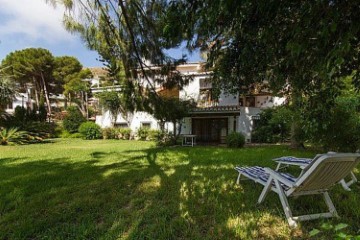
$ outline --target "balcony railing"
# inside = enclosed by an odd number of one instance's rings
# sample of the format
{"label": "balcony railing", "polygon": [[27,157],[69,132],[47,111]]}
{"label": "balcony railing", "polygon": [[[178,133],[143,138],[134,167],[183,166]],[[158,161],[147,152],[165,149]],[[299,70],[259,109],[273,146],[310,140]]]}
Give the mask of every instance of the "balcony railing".
{"label": "balcony railing", "polygon": [[200,108],[202,108],[215,107],[219,105],[219,102],[217,101],[200,101],[197,103],[197,107]]}

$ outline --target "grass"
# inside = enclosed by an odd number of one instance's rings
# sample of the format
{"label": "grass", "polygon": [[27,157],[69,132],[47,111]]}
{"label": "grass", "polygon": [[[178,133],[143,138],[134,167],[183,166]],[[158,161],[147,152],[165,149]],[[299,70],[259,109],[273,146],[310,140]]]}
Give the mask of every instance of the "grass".
{"label": "grass", "polygon": [[[289,150],[286,146],[257,147],[238,149],[232,149],[216,147],[202,147],[186,148],[182,147],[164,148],[155,148],[152,143],[146,142],[106,140],[85,141],[78,139],[65,139],[52,143],[21,146],[6,146],[0,148],[0,239],[256,239],[307,239],[309,231],[320,226],[323,222],[334,224],[343,222],[352,226],[346,230],[354,234],[360,227],[360,188],[358,184],[352,186],[353,192],[345,192],[340,186],[336,186],[330,194],[342,219],[320,220],[304,222],[296,230],[290,230],[284,217],[279,200],[272,192],[261,206],[257,206],[256,201],[262,189],[260,185],[247,181],[235,186],[237,174],[233,167],[237,165],[255,165],[275,167],[272,158],[287,155],[293,155],[301,157],[313,157],[315,152]],[[290,201],[291,205],[299,204],[294,213],[315,211],[325,206],[315,197],[303,197]],[[359,170],[354,171],[359,178]]]}

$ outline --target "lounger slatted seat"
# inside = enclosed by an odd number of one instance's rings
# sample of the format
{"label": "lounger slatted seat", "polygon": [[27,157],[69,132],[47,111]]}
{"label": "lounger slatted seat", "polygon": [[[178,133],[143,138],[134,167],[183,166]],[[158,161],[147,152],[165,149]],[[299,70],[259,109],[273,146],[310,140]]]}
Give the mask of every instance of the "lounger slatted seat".
{"label": "lounger slatted seat", "polygon": [[[235,167],[239,174],[237,180],[238,184],[242,177],[245,177],[263,185],[264,186],[263,190],[258,199],[258,204],[262,203],[269,192],[273,191],[278,194],[281,203],[288,222],[291,227],[296,227],[297,225],[296,221],[300,221],[321,218],[326,218],[338,216],[334,205],[327,191],[338,182],[350,173],[353,168],[360,162],[360,154],[343,154],[325,154],[320,156],[305,167],[301,175],[297,178],[293,177],[292,175],[275,171],[269,168],[263,168],[258,166],[252,167]],[[300,216],[293,216],[287,197],[293,197],[305,195],[313,195],[315,194],[322,194],[329,211],[324,213],[320,213]]]}
{"label": "lounger slatted seat", "polygon": [[[257,166],[252,166],[254,167],[235,167],[235,169],[240,173],[236,183],[239,184],[240,179],[241,175],[245,176],[250,179],[263,185],[265,185],[268,180],[270,175],[265,171],[265,168]],[[292,182],[294,182],[296,181],[296,177],[292,176],[291,174],[285,173],[278,173],[282,176]],[[284,189],[288,189],[288,186],[282,184],[282,186]],[[274,182],[273,185],[275,186]]]}
{"label": "lounger slatted seat", "polygon": [[[299,158],[291,156],[287,156],[273,159],[274,161],[278,163],[278,164],[275,170],[277,171],[281,169],[283,167],[281,166],[286,166],[293,165],[298,166],[303,169],[313,161],[323,155],[321,154],[317,154],[314,159],[308,158]],[[351,191],[350,186],[358,181],[354,173],[350,171],[349,177],[350,175],[350,179],[349,181],[345,181],[345,179],[343,179],[339,182],[346,191]],[[327,154],[337,154],[334,152],[330,152]]]}

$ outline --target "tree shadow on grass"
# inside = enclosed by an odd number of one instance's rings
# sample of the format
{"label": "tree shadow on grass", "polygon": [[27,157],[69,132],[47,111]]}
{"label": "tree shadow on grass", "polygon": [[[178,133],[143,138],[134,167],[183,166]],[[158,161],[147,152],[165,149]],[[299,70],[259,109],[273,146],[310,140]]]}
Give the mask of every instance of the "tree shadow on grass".
{"label": "tree shadow on grass", "polygon": [[271,195],[264,206],[255,206],[256,200],[261,191],[261,186],[248,182],[235,187],[236,172],[232,168],[243,160],[250,165],[256,161],[261,161],[262,165],[271,166],[272,162],[261,156],[254,157],[247,150],[238,155],[233,150],[200,148],[153,148],[145,150],[114,152],[104,152],[94,151],[88,158],[78,163],[66,158],[50,159],[28,162],[19,161],[15,165],[16,159],[3,159],[0,163],[0,185],[0,239],[118,239],[243,239],[263,238],[270,239],[287,239],[293,236],[284,220],[282,211],[276,195]]}
{"label": "tree shadow on grass", "polygon": [[[144,219],[139,223],[141,231],[137,229],[129,236],[136,239],[148,236],[152,239],[233,239],[240,238],[244,239],[263,238],[271,239],[288,238],[290,233],[281,216],[269,218],[270,212],[264,209],[260,212],[254,201],[260,193],[252,191],[248,194],[239,194],[239,189],[233,185],[236,175],[233,169],[235,159],[223,159],[218,157],[223,153],[214,154],[214,150],[206,150],[194,151],[181,148],[175,150],[172,148],[166,149],[147,149],[147,158],[150,166],[160,178],[161,185],[157,192],[157,199],[144,215]],[[178,160],[174,160],[174,150],[178,156]],[[278,234],[277,230],[284,231],[282,236]],[[159,204],[162,208],[158,209]]]}

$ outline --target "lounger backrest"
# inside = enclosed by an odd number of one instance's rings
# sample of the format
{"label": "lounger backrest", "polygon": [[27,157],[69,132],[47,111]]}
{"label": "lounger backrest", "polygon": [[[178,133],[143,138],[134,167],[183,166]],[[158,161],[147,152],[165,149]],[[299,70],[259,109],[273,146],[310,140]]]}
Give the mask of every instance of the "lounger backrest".
{"label": "lounger backrest", "polygon": [[338,154],[325,154],[321,156],[308,165],[304,170],[302,176],[300,176],[291,192],[295,192],[318,191],[325,190],[329,188],[334,185],[342,179],[349,175],[351,171],[358,164],[360,160],[360,154],[354,154],[340,153]]}

